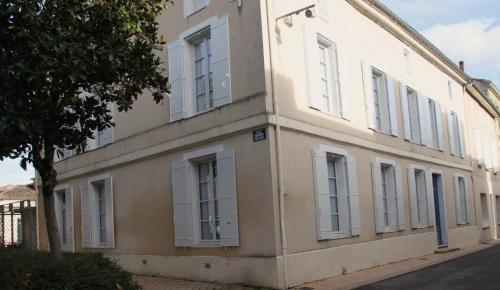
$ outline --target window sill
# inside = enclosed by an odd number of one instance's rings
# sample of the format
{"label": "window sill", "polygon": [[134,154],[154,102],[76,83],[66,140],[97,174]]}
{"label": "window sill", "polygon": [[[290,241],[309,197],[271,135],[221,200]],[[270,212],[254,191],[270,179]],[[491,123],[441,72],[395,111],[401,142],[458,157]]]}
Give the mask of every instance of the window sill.
{"label": "window sill", "polygon": [[323,241],[332,240],[343,239],[352,238],[356,236],[345,235],[338,233],[332,233],[322,239],[317,240],[319,241]]}
{"label": "window sill", "polygon": [[184,18],[188,18],[192,16],[198,12],[208,7],[206,6],[202,6],[204,7],[201,7],[197,9],[190,12],[188,13],[190,14],[185,15]]}
{"label": "window sill", "polygon": [[397,137],[399,136],[394,135],[389,131],[390,132],[386,132],[376,129],[372,128],[368,128],[371,130],[377,133],[378,133],[392,137],[398,138]]}
{"label": "window sill", "polygon": [[381,234],[392,233],[396,232],[401,231],[403,230],[400,230],[397,228],[386,227],[385,229],[377,233],[378,234],[383,235]]}
{"label": "window sill", "polygon": [[214,107],[208,110],[202,112],[190,114],[187,116],[174,121],[169,121],[169,124],[172,124],[186,120],[187,120],[200,116],[210,113],[217,110],[218,109],[230,105],[234,103],[229,103],[216,107]]}

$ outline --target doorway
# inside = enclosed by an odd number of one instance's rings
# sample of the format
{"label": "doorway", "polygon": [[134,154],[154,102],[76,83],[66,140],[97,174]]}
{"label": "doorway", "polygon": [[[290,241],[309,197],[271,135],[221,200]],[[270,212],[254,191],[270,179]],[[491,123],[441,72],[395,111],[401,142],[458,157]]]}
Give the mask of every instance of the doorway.
{"label": "doorway", "polygon": [[446,247],[448,243],[447,230],[446,214],[445,209],[445,204],[443,188],[443,181],[442,174],[437,173],[433,173],[432,176],[433,191],[434,201],[435,206],[434,207],[435,212],[436,230],[437,237],[438,247]]}

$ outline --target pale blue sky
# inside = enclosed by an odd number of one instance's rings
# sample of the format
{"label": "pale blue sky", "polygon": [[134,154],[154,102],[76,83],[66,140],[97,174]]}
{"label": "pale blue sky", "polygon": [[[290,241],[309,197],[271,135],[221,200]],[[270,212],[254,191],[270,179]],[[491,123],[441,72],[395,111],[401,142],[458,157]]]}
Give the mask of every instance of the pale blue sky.
{"label": "pale blue sky", "polygon": [[[425,36],[455,62],[464,60],[467,73],[474,77],[492,79],[499,88],[500,86],[500,38],[500,0],[379,0]],[[20,168],[18,160],[7,160],[0,163],[0,185],[29,183],[33,174],[33,170],[24,171]]]}

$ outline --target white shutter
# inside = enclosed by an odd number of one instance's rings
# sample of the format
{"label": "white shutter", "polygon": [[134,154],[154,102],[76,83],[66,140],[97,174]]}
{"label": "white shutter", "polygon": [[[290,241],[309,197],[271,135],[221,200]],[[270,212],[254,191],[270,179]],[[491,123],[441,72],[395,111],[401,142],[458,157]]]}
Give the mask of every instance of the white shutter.
{"label": "white shutter", "polygon": [[418,206],[418,210],[420,217],[419,223],[419,227],[423,227],[428,225],[428,215],[429,217],[428,208],[428,186],[427,181],[428,179],[425,173],[425,172],[421,173],[424,175],[424,181],[422,185],[421,180],[417,179],[416,184],[421,190],[417,192]]}
{"label": "white shutter", "polygon": [[408,184],[409,194],[410,204],[411,224],[412,228],[418,228],[420,222],[418,218],[419,215],[418,210],[419,212],[417,197],[416,187],[415,172],[414,168],[410,167],[407,171],[408,179]]}
{"label": "white shutter", "polygon": [[174,215],[175,237],[175,247],[186,247],[191,246],[192,242],[191,219],[191,208],[192,204],[191,197],[189,193],[189,178],[188,161],[184,160],[180,160],[172,162],[172,179],[173,193]]}
{"label": "white shutter", "polygon": [[435,107],[434,105],[435,112],[437,131],[437,138],[438,150],[442,151],[444,150],[443,135],[442,119],[441,112],[441,107],[439,103],[440,102],[435,101]]}
{"label": "white shutter", "polygon": [[451,155],[455,155],[458,153],[456,152],[455,151],[455,133],[454,133],[452,113],[448,108],[447,115],[448,130],[449,146],[450,153]]}
{"label": "white shutter", "polygon": [[432,134],[430,126],[430,117],[428,101],[428,97],[419,92],[418,91],[417,95],[418,101],[418,108],[420,128],[421,144],[432,148]]}
{"label": "white shutter", "polygon": [[396,165],[395,168],[395,175],[396,195],[397,215],[398,225],[398,229],[400,230],[404,230],[405,228],[405,209],[402,183],[402,179],[401,170],[400,166]]}
{"label": "white shutter", "polygon": [[390,131],[391,135],[396,136],[398,136],[398,119],[396,105],[396,100],[394,90],[394,81],[391,77],[387,75],[386,78],[387,89],[388,95],[389,115],[390,121]]}
{"label": "white shutter", "polygon": [[427,195],[426,199],[427,203],[426,205],[427,209],[427,225],[431,227],[433,227],[435,223],[435,214],[434,195],[432,173],[432,172],[428,171],[427,173],[426,171],[426,191]]}
{"label": "white shutter", "polygon": [[408,101],[407,88],[405,84],[401,83],[400,84],[400,95],[402,114],[404,133],[404,139],[410,141],[411,139],[411,135],[410,116],[409,112]]}
{"label": "white shutter", "polygon": [[388,190],[387,197],[388,197],[387,201],[387,205],[388,215],[389,226],[391,230],[396,230],[398,227],[398,219],[397,204],[397,200],[395,172],[395,167],[391,165],[390,169],[390,173],[388,177],[387,175]]}
{"label": "white shutter", "polygon": [[460,146],[459,151],[460,149],[459,155],[460,157],[464,157],[465,145],[463,135],[463,125],[460,117],[457,113],[456,118],[457,118],[458,132],[459,134],[458,139],[460,143]]}
{"label": "white shutter", "polygon": [[74,238],[74,219],[73,210],[74,212],[73,205],[73,188],[71,187],[66,189],[66,222],[67,234],[66,238],[67,244],[67,250],[73,252],[75,251]]}
{"label": "white shutter", "polygon": [[106,248],[115,248],[114,229],[114,205],[113,190],[113,186],[112,177],[111,176],[104,178],[105,198],[106,222]]}
{"label": "white shutter", "polygon": [[316,202],[317,231],[317,236],[318,240],[322,240],[330,238],[332,234],[332,228],[329,187],[328,180],[327,156],[325,150],[315,149],[312,151],[314,175],[314,182]]}
{"label": "white shutter", "polygon": [[335,164],[337,171],[337,185],[339,220],[339,231],[341,235],[347,236],[351,236],[350,221],[350,212],[348,184],[349,183],[348,176],[346,155],[340,160],[336,160]]}
{"label": "white shutter", "polygon": [[90,248],[92,244],[92,219],[91,221],[92,214],[92,210],[90,198],[89,185],[90,184],[86,183],[81,186],[81,201],[82,233],[82,248]]}
{"label": "white shutter", "polygon": [[468,184],[468,180],[464,175],[464,184],[465,194],[465,198],[464,203],[465,201],[465,210],[466,208],[465,216],[464,220],[466,224],[469,224],[470,222],[470,208],[469,199]]}
{"label": "white shutter", "polygon": [[350,97],[342,91],[341,79],[340,74],[340,63],[339,61],[337,45],[332,45],[334,52],[334,58],[335,64],[334,68],[335,72],[335,85],[338,99],[340,100],[340,112],[343,119],[348,120],[352,120],[352,109],[353,107],[352,102],[352,98]]}
{"label": "white shutter", "polygon": [[310,25],[304,24],[303,27],[304,45],[306,66],[307,80],[308,98],[310,107],[319,110],[323,109],[322,103],[320,83],[318,46],[317,33]]}
{"label": "white shutter", "polygon": [[230,52],[229,41],[228,18],[229,17],[225,16],[218,19],[211,26],[212,59],[213,81],[213,98],[215,107],[223,106],[232,102],[231,91],[230,66]]}
{"label": "white shutter", "polygon": [[234,149],[232,148],[217,153],[217,185],[218,207],[220,220],[220,224],[221,246],[239,246],[238,220],[237,205],[236,179],[235,174],[235,164]]}
{"label": "white shutter", "polygon": [[361,233],[360,217],[359,200],[359,195],[357,183],[357,169],[356,160],[353,155],[346,155],[347,171],[348,190],[349,200],[350,224],[350,231],[351,235],[355,236],[359,236]]}
{"label": "white shutter", "polygon": [[363,81],[364,85],[365,107],[367,117],[368,127],[375,130],[377,129],[376,122],[376,117],[373,99],[373,95],[372,72],[372,67],[370,64],[363,61],[362,64]]}
{"label": "white shutter", "polygon": [[385,231],[384,211],[383,204],[383,198],[381,170],[381,166],[379,162],[373,161],[372,164],[372,181],[373,185],[374,203],[375,217],[376,233],[381,233]]}
{"label": "white shutter", "polygon": [[184,94],[185,93],[184,82],[184,69],[183,65],[184,57],[184,48],[183,41],[184,40],[180,39],[168,45],[169,80],[171,85],[170,102],[170,121],[172,122],[186,117],[186,110]]}
{"label": "white shutter", "polygon": [[485,161],[483,151],[482,142],[482,138],[480,130],[478,128],[474,128],[473,131],[473,137],[475,142],[476,156],[478,164],[478,165],[482,166],[485,165]]}
{"label": "white shutter", "polygon": [[454,178],[455,201],[456,219],[456,223],[459,225],[465,224],[465,216],[463,212],[462,213],[462,208],[461,203],[463,202],[462,199],[460,192],[459,176],[455,175]]}

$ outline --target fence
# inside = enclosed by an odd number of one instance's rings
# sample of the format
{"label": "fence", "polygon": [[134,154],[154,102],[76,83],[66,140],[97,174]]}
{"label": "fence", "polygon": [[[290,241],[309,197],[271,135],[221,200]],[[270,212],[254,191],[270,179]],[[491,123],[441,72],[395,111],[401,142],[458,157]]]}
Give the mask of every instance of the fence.
{"label": "fence", "polygon": [[0,205],[0,248],[7,247],[34,249],[36,248],[36,201],[30,200],[26,200],[24,201],[19,201]]}

